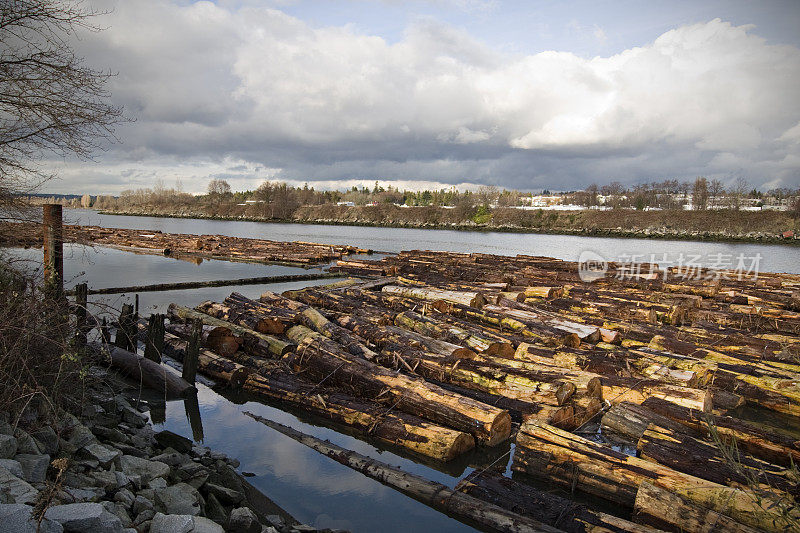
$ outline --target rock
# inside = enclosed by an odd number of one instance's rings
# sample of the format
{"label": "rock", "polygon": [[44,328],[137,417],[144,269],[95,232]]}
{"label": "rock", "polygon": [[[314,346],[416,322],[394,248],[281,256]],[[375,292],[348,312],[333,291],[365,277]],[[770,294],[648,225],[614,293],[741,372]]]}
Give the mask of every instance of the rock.
{"label": "rock", "polygon": [[5,468],[0,467],[0,503],[21,503],[19,504],[31,503],[35,500],[38,494],[35,488],[25,481],[15,476]]}
{"label": "rock", "polygon": [[202,487],[208,494],[212,494],[222,501],[232,504],[239,504],[244,498],[244,493],[212,483],[207,483]]}
{"label": "rock", "polygon": [[141,476],[142,482],[146,483],[153,479],[161,477],[165,477],[170,473],[170,468],[167,464],[149,460],[129,455],[122,455],[120,459],[120,470],[128,476],[135,475]]}
{"label": "rock", "polygon": [[197,516],[193,518],[194,523],[194,527],[191,533],[224,533],[224,528],[220,525],[209,519],[209,518]]}
{"label": "rock", "polygon": [[89,428],[78,422],[70,428],[69,437],[66,442],[75,450],[80,449],[93,442],[96,442],[96,438]]}
{"label": "rock", "polygon": [[134,520],[134,525],[137,526],[141,524],[146,521],[152,520],[155,515],[155,511],[151,509],[147,509],[142,511],[138,514]]}
{"label": "rock", "polygon": [[0,434],[11,435],[13,436],[14,431],[12,426],[9,424],[7,419],[4,419],[0,418]]}
{"label": "rock", "polygon": [[154,500],[156,509],[167,514],[176,514],[197,516],[200,512],[200,495],[197,490],[185,483],[178,483],[178,484],[161,489],[155,491]]}
{"label": "rock", "polygon": [[12,435],[0,434],[0,459],[11,459],[16,455],[18,446],[16,438]]}
{"label": "rock", "polygon": [[277,529],[279,530],[283,528],[285,524],[283,518],[278,515],[266,515],[266,521]]}
{"label": "rock", "polygon": [[192,441],[185,437],[176,434],[167,430],[155,433],[154,438],[162,448],[171,448],[177,451],[177,452],[186,454],[192,452]]}
{"label": "rock", "polygon": [[95,442],[88,444],[81,449],[80,452],[82,456],[88,459],[98,461],[99,465],[106,469],[117,457],[122,455],[120,451],[114,449]]}
{"label": "rock", "polygon": [[162,462],[171,466],[176,467],[185,463],[191,462],[190,458],[182,454],[175,452],[165,453],[152,457],[151,460],[156,461]]}
{"label": "rock", "polygon": [[162,478],[157,478],[152,480],[147,484],[148,488],[156,490],[166,488],[167,484],[166,480]]}
{"label": "rock", "polygon": [[149,454],[147,450],[138,448],[134,446],[124,445],[126,444],[121,444],[116,447],[125,455],[129,455],[141,458],[148,458]]}
{"label": "rock", "polygon": [[150,526],[150,533],[189,533],[194,527],[194,523],[193,516],[187,515],[167,515],[160,513],[156,513]]}
{"label": "rock", "polygon": [[246,507],[238,507],[240,508],[233,509],[229,518],[227,528],[230,531],[246,533],[260,533],[262,528],[254,512],[250,509]]}
{"label": "rock", "polygon": [[131,527],[134,524],[124,505],[120,503],[116,503],[108,501],[100,502],[106,510],[119,518],[123,528]]}
{"label": "rock", "polygon": [[223,467],[212,473],[209,477],[210,482],[239,492],[244,493],[242,481],[233,469],[229,465],[224,465]]}
{"label": "rock", "polygon": [[17,454],[14,459],[19,462],[24,473],[23,478],[30,483],[40,483],[45,481],[46,477],[47,469],[50,464],[50,455],[45,455]]}
{"label": "rock", "polygon": [[134,481],[128,476],[122,472],[116,471],[115,470],[114,474],[116,481],[116,487],[119,489],[125,488],[130,486],[135,485]]}
{"label": "rock", "polygon": [[97,532],[110,533],[121,533],[123,526],[120,518],[111,513],[98,503],[75,503],[50,507],[45,514],[46,518],[60,523],[67,532],[93,533]]}
{"label": "rock", "polygon": [[208,494],[205,507],[205,515],[209,518],[218,523],[225,524],[228,519],[225,509],[214,494]]}
{"label": "rock", "polygon": [[134,494],[130,490],[126,489],[120,489],[114,496],[114,501],[120,503],[124,505],[126,509],[130,509],[134,502],[135,498]]}
{"label": "rock", "polygon": [[94,480],[92,485],[102,487],[106,491],[112,491],[116,489],[117,484],[115,472],[113,472],[106,470],[97,470],[89,473],[89,475]]}
{"label": "rock", "polygon": [[38,430],[31,433],[39,448],[45,453],[52,456],[58,454],[59,440],[58,436],[51,426],[45,426]]}
{"label": "rock", "polygon": [[32,507],[22,504],[0,504],[0,530],[10,532],[21,533],[60,533],[64,532],[61,524],[45,518],[37,528],[37,521],[31,517]]}
{"label": "rock", "polygon": [[144,414],[128,406],[128,407],[123,408],[122,415],[122,420],[126,423],[138,428],[144,427],[148,421],[148,417]]}
{"label": "rock", "polygon": [[17,454],[23,454],[38,455],[42,453],[34,439],[25,431],[19,428],[16,428],[15,435],[17,442]]}
{"label": "rock", "polygon": [[[136,495],[131,507],[132,512],[137,516],[143,512],[149,510],[153,510],[154,506],[152,502],[146,498],[140,495]],[[149,520],[152,516],[148,518]]]}
{"label": "rock", "polygon": [[99,438],[105,441],[120,443],[125,443],[128,441],[128,437],[124,433],[113,427],[109,428],[101,425],[97,425],[92,428],[92,432]]}
{"label": "rock", "polygon": [[62,489],[65,493],[66,498],[62,498],[62,501],[69,503],[92,502],[98,502],[105,494],[105,490],[98,488],[89,488],[85,489],[77,488],[67,487]]}
{"label": "rock", "polygon": [[0,466],[8,470],[12,474],[17,477],[22,478],[24,475],[22,468],[19,462],[13,459],[0,459]]}

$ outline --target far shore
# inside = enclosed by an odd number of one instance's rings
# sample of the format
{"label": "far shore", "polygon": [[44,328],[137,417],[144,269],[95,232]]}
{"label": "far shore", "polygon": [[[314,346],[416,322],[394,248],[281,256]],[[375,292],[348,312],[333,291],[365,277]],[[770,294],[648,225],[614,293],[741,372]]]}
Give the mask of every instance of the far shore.
{"label": "far shore", "polygon": [[800,246],[800,235],[785,237],[780,233],[761,231],[752,231],[745,233],[735,233],[728,231],[694,231],[665,227],[629,228],[611,227],[547,228],[532,228],[509,224],[497,224],[410,222],[380,222],[360,220],[320,219],[276,219],[240,214],[235,216],[211,215],[196,213],[163,213],[139,211],[114,211],[102,210],[97,213],[107,215],[208,220],[239,221],[286,224],[308,224],[338,226],[444,230],[487,233],[491,232],[579,236],[630,239],[676,240],[683,241],[743,243]]}

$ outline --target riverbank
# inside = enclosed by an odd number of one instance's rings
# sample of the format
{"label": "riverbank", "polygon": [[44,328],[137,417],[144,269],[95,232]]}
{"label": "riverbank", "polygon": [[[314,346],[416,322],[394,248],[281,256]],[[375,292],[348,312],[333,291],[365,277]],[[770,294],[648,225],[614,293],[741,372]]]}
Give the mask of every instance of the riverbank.
{"label": "riverbank", "polygon": [[485,223],[477,223],[471,220],[457,220],[451,210],[431,207],[413,208],[402,208],[395,206],[364,206],[354,207],[323,205],[319,206],[304,206],[295,211],[291,219],[273,219],[262,215],[251,206],[211,213],[200,209],[167,210],[156,207],[99,212],[106,215],[140,216],[172,218],[239,221],[417,229],[434,229],[473,232],[496,232],[617,238],[635,238],[688,241],[800,245],[800,224],[785,213],[773,211],[749,212],[728,210],[708,211],[552,211],[500,208],[493,210],[491,217]]}
{"label": "riverbank", "polygon": [[[62,413],[57,415],[34,400],[18,418],[0,412],[0,531],[37,531],[37,520],[41,519],[41,532],[73,531],[86,532],[170,533],[176,531],[214,533],[229,531],[289,533],[321,531],[300,523],[253,487],[235,470],[240,462],[169,431],[154,431],[147,414],[149,403],[129,394],[110,392],[107,386],[88,389],[81,418]],[[121,382],[101,368],[91,367],[93,381],[107,385]]]}

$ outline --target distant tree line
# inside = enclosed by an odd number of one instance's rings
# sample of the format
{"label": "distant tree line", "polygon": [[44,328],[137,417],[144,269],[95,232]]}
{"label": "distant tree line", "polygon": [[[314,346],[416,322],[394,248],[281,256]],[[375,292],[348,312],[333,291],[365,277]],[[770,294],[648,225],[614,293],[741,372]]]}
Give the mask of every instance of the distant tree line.
{"label": "distant tree line", "polygon": [[247,212],[266,219],[289,220],[300,207],[343,204],[349,206],[375,206],[390,205],[412,207],[440,207],[452,210],[451,218],[485,224],[498,208],[535,207],[545,198],[554,203],[590,208],[644,210],[676,210],[741,209],[746,207],[783,206],[800,218],[800,191],[786,188],[775,189],[762,193],[740,178],[726,187],[720,180],[699,177],[692,181],[667,180],[627,186],[615,181],[603,186],[593,184],[580,191],[530,193],[483,186],[474,191],[460,191],[455,188],[416,191],[404,190],[375,182],[374,187],[353,187],[347,190],[317,190],[312,186],[293,187],[284,182],[266,181],[254,190],[234,192],[227,180],[215,178],[209,182],[205,194],[195,195],[184,192],[180,183],[169,189],[160,180],[151,188],[124,191],[118,196],[87,196],[67,201],[68,205],[120,211],[154,208],[162,212],[188,210],[199,211],[216,216],[229,216],[242,210],[235,207],[247,206]]}

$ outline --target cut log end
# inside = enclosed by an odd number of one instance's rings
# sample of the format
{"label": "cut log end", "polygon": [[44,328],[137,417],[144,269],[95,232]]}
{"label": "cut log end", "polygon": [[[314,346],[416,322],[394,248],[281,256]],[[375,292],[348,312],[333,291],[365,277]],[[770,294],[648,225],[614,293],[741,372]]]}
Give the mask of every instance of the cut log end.
{"label": "cut log end", "polygon": [[510,414],[506,411],[502,411],[494,420],[489,428],[489,436],[484,444],[491,447],[496,446],[507,440],[510,436],[512,427],[512,422]]}

